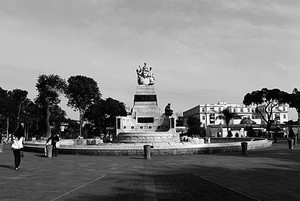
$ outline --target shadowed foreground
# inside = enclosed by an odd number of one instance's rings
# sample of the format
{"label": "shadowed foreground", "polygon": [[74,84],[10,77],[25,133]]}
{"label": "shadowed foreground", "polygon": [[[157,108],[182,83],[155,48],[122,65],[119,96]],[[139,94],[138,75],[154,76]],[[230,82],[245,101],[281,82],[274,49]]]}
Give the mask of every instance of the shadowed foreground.
{"label": "shadowed foreground", "polygon": [[300,150],[297,146],[294,150],[289,150],[286,141],[282,141],[264,149],[251,151],[245,156],[239,152],[212,154],[161,156],[153,156],[151,160],[146,160],[141,156],[96,156],[74,155],[62,155],[52,158],[46,158],[40,153],[25,152],[25,157],[22,161],[20,170],[13,170],[13,155],[7,144],[0,156],[0,200],[121,200],[244,200],[300,200]]}

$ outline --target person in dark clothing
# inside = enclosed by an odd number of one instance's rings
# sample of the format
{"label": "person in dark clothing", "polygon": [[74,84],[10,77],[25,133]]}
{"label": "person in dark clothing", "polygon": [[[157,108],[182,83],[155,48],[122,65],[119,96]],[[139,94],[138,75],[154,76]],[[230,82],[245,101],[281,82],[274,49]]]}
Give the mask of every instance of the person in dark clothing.
{"label": "person in dark clothing", "polygon": [[57,142],[59,142],[59,135],[57,134],[52,134],[50,138],[47,139],[46,143],[48,143],[51,139],[51,145],[53,146],[52,150],[52,154],[53,156],[57,156],[58,152],[57,147]]}
{"label": "person in dark clothing", "polygon": [[289,132],[289,136],[290,138],[294,138],[295,136],[295,134],[292,128],[293,127],[290,127]]}

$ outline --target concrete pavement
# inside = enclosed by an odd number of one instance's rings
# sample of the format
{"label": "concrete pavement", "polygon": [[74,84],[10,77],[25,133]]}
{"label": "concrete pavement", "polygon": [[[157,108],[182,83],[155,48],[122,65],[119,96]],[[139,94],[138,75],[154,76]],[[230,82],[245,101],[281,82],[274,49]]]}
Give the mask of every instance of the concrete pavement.
{"label": "concrete pavement", "polygon": [[20,170],[14,170],[13,155],[7,144],[0,156],[0,201],[23,200],[41,200],[45,201],[58,200],[145,200],[150,201],[160,200],[164,201],[177,200],[242,200],[300,200],[300,144],[292,150],[288,149],[287,140],[282,140],[265,149],[249,151],[246,157],[239,152],[209,154],[187,155],[153,156],[151,160],[146,160],[141,156],[102,156],[80,155],[66,155],[61,154],[57,157],[51,158],[45,158],[42,153],[25,152],[25,156],[22,160]]}

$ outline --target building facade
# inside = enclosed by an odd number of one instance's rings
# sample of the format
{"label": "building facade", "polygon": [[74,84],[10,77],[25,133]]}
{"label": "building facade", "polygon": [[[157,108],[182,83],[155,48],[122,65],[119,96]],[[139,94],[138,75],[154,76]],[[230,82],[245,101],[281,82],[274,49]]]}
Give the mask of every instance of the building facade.
{"label": "building facade", "polygon": [[[237,113],[238,118],[231,120],[230,124],[236,125],[240,123],[243,118],[249,118],[257,124],[263,124],[264,122],[261,117],[256,111],[256,106],[246,106],[243,104],[235,104],[224,102],[219,102],[216,104],[201,104],[183,112],[184,124],[187,127],[187,119],[190,117],[196,117],[201,123],[202,127],[213,125],[218,125],[225,124],[224,120],[219,117],[224,109],[228,108],[230,112]],[[288,105],[283,105],[273,108],[272,120],[273,120],[277,123],[281,124],[288,121]],[[259,106],[260,111],[262,111],[263,115],[267,114],[262,110],[263,106]]]}

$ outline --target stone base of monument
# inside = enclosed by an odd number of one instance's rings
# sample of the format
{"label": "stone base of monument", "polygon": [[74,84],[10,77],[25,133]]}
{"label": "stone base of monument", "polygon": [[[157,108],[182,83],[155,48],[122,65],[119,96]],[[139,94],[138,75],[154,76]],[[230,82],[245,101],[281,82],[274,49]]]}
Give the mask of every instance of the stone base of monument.
{"label": "stone base of monument", "polygon": [[119,133],[118,136],[118,141],[122,143],[179,143],[180,141],[179,136],[180,135],[176,133],[160,132],[154,132],[152,133]]}
{"label": "stone base of monument", "polygon": [[163,143],[167,142],[171,143],[175,143],[180,141],[179,136],[176,132],[175,121],[175,117],[171,115],[167,115],[161,111],[158,105],[157,96],[155,92],[154,86],[137,86],[136,93],[134,96],[134,103],[131,114],[126,116],[121,116],[117,117],[117,136],[118,142],[123,143],[154,143],[159,142]]}

